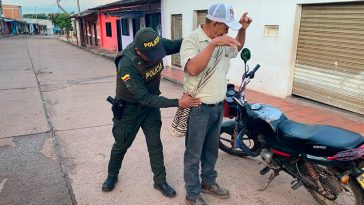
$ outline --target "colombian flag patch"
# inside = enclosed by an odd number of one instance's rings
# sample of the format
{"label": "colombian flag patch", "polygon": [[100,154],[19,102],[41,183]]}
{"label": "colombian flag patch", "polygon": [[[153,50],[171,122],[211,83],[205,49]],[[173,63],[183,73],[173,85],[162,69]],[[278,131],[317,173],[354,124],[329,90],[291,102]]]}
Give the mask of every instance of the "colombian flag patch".
{"label": "colombian flag patch", "polygon": [[121,78],[123,82],[128,82],[126,81],[130,80],[130,75],[129,74],[125,74],[125,75],[121,77]]}

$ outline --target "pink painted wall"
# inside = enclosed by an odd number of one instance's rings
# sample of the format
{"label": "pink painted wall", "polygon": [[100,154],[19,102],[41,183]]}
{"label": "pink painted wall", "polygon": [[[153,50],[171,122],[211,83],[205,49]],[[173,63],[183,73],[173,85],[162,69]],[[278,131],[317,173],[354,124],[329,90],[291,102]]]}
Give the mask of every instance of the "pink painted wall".
{"label": "pink painted wall", "polygon": [[[103,48],[114,51],[117,51],[118,49],[116,22],[119,18],[118,17],[106,16],[104,14],[100,13],[98,18],[99,20],[100,29],[101,45],[99,45]],[[106,36],[106,22],[110,22],[111,23],[112,31],[112,37],[110,37]]]}

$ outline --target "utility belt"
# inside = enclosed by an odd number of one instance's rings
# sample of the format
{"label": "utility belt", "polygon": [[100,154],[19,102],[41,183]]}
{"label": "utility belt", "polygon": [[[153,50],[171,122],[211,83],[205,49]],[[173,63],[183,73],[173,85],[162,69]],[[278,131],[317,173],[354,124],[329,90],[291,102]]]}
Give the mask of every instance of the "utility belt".
{"label": "utility belt", "polygon": [[126,105],[127,103],[125,101],[121,100],[116,100],[110,96],[108,96],[107,101],[112,104],[112,109],[113,115],[115,119],[120,120],[122,116],[124,109],[125,111]]}

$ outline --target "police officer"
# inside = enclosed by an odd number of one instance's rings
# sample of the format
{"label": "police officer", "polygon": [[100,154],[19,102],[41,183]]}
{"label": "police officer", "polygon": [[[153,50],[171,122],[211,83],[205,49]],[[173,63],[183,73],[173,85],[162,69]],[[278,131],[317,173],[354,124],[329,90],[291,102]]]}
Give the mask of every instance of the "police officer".
{"label": "police officer", "polygon": [[190,107],[197,106],[201,103],[199,99],[185,95],[180,99],[170,99],[160,96],[160,81],[163,64],[162,58],[167,55],[173,54],[179,52],[182,40],[169,40],[159,37],[157,33],[151,28],[142,28],[135,34],[135,40],[116,56],[117,76],[116,95],[115,100],[122,102],[123,110],[121,116],[114,116],[121,112],[114,112],[113,125],[112,131],[115,141],[112,147],[110,159],[108,167],[108,176],[102,186],[102,191],[112,191],[117,181],[123,158],[128,149],[132,144],[140,127],[141,127],[145,135],[148,149],[151,167],[154,175],[154,188],[158,190],[166,197],[172,197],[176,195],[175,190],[166,183],[166,173],[163,156],[163,149],[160,137],[160,132],[162,123],[161,118],[160,108],[171,107]]}

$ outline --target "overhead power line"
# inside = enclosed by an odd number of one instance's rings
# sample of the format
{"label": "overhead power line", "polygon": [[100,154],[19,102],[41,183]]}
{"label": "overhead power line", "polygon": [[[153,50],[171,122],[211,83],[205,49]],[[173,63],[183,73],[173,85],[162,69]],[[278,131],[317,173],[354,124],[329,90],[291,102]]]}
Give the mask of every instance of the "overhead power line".
{"label": "overhead power line", "polygon": [[65,13],[67,13],[60,4],[60,1],[62,0],[56,0],[57,5],[59,9],[60,9]]}

